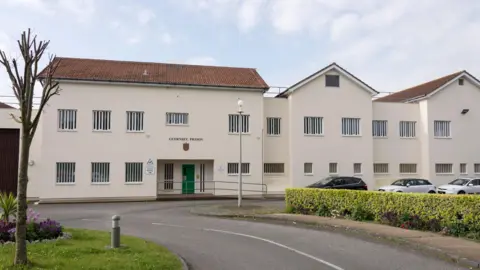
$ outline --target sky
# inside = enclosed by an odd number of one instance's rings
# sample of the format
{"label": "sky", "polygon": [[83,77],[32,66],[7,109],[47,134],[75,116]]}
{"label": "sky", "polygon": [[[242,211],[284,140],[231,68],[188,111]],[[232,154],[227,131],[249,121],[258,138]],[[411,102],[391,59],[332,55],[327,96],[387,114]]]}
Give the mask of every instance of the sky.
{"label": "sky", "polygon": [[[50,40],[49,52],[58,56],[156,62],[232,66],[256,68],[269,85],[287,87],[330,64],[335,62],[380,92],[393,92],[464,69],[480,78],[480,0],[243,0],[0,0],[0,48],[12,56],[18,56],[16,41],[22,32],[30,27],[40,40]],[[4,95],[12,95],[3,66],[0,70],[0,100],[13,102]]]}

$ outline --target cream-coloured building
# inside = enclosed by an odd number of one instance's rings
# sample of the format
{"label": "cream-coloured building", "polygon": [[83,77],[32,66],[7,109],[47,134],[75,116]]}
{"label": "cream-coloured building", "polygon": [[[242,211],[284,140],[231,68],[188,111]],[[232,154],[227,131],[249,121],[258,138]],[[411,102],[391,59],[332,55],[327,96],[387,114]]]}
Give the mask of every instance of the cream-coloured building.
{"label": "cream-coloured building", "polygon": [[[56,58],[60,63],[55,76],[60,83],[61,93],[53,98],[46,108],[32,150],[29,196],[47,200],[51,199],[154,198],[163,194],[188,194],[195,193],[236,194],[239,168],[240,142],[239,132],[242,128],[242,169],[244,194],[281,193],[288,187],[302,187],[329,175],[360,176],[371,189],[400,177],[426,178],[439,185],[461,176],[480,174],[480,147],[475,140],[480,113],[474,105],[480,98],[480,82],[464,71],[378,99],[374,98],[379,92],[334,63],[290,87],[275,97],[263,96],[269,87],[255,69],[66,58]],[[0,109],[0,128],[12,124],[5,109]],[[243,101],[241,117],[238,111],[238,99]]]}

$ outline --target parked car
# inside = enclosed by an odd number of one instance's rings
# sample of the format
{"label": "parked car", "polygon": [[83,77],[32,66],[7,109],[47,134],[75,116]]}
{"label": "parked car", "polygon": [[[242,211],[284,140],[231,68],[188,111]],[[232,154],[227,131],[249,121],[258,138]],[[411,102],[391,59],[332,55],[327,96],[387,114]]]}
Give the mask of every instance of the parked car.
{"label": "parked car", "polygon": [[438,186],[437,193],[442,194],[480,194],[480,179],[476,178],[458,178],[445,185]]}
{"label": "parked car", "polygon": [[361,190],[368,190],[367,184],[360,178],[356,177],[346,176],[329,176],[307,186],[309,188],[315,188],[338,189]]}
{"label": "parked car", "polygon": [[420,193],[436,193],[436,187],[432,183],[427,180],[423,179],[411,178],[406,178],[404,179],[399,179],[395,181],[391,185],[383,186],[378,189],[380,191],[393,192],[397,192]]}

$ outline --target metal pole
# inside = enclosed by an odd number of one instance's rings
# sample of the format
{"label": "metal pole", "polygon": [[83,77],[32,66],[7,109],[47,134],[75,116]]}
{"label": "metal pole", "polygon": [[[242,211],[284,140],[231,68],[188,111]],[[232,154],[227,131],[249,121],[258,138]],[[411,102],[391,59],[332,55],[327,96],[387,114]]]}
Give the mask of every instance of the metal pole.
{"label": "metal pole", "polygon": [[112,224],[111,243],[111,248],[119,248],[120,246],[120,228],[119,224],[120,216],[114,215],[112,218]]}
{"label": "metal pole", "polygon": [[242,201],[242,134],[243,130],[242,121],[242,111],[239,111],[239,169],[238,188],[238,207],[241,207]]}

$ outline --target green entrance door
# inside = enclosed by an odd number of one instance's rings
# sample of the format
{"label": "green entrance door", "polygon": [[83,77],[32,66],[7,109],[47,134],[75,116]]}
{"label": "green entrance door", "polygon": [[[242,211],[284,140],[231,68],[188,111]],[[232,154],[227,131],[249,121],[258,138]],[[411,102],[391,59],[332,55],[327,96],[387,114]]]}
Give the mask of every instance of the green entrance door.
{"label": "green entrance door", "polygon": [[182,185],[182,194],[194,194],[195,190],[195,165],[191,164],[183,164],[182,167],[182,180],[183,178]]}

